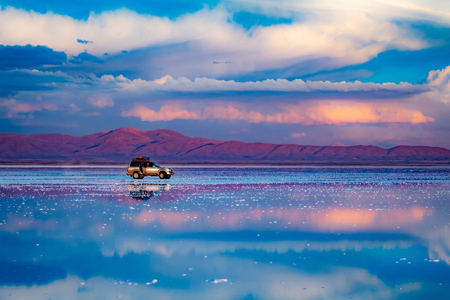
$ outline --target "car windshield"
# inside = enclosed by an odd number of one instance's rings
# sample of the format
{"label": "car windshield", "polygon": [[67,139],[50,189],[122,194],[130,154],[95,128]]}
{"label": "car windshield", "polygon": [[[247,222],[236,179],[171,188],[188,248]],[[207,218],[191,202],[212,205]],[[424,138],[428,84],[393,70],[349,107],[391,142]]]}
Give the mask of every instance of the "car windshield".
{"label": "car windshield", "polygon": [[153,165],[158,168],[161,167],[155,162],[153,162]]}

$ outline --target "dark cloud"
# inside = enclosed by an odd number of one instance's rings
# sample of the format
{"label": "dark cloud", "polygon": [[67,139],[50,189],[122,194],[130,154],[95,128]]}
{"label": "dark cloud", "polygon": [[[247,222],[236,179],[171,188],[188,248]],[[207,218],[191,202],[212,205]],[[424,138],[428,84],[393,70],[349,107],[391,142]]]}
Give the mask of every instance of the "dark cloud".
{"label": "dark cloud", "polygon": [[81,53],[77,56],[73,57],[69,62],[75,64],[81,64],[85,62],[98,63],[103,63],[103,60],[93,55],[86,52],[82,52],[84,53]]}
{"label": "dark cloud", "polygon": [[93,42],[88,40],[77,39],[77,42],[83,44],[93,44]]}
{"label": "dark cloud", "polygon": [[7,71],[0,71],[0,97],[13,96],[19,92],[28,91],[46,91],[55,89],[57,87],[53,84],[59,83],[66,82],[67,78],[65,75],[57,73],[50,73],[36,72],[24,70],[11,70]]}
{"label": "dark cloud", "polygon": [[0,70],[5,70],[21,68],[25,69],[38,68],[47,65],[61,65],[67,61],[67,55],[63,52],[57,52],[45,46],[33,46],[29,45],[23,46],[10,46],[0,45]]}

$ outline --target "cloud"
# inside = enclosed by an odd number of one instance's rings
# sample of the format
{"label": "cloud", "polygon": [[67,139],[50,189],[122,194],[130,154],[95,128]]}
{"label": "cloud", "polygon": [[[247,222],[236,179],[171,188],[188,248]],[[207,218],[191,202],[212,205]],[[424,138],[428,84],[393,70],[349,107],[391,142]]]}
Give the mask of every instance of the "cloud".
{"label": "cloud", "polygon": [[365,83],[359,81],[349,82],[343,81],[339,82],[321,81],[305,81],[301,79],[290,80],[284,79],[268,79],[260,81],[255,81],[237,82],[233,80],[220,80],[209,78],[196,78],[193,80],[183,77],[175,79],[168,75],[159,79],[146,81],[140,78],[131,80],[121,75],[115,77],[111,75],[102,75],[101,80],[105,82],[115,82],[116,85],[128,91],[142,92],[157,91],[184,92],[239,92],[258,91],[265,92],[269,91],[280,92],[310,92],[325,91],[348,92],[389,92],[412,93],[420,93],[428,90],[427,85],[414,85],[406,82],[402,82],[398,84],[392,83],[375,83],[371,82]]}
{"label": "cloud", "polygon": [[443,261],[448,265],[450,265],[450,242],[448,238],[450,231],[448,227],[443,227],[437,230],[426,233],[423,234],[426,241],[428,241],[428,255],[431,260],[435,260],[437,259]]}
{"label": "cloud", "polygon": [[[259,70],[282,68],[313,60],[327,59],[326,63],[318,64],[319,70],[365,62],[388,49],[411,50],[423,49],[429,45],[425,40],[417,36],[413,30],[398,24],[387,15],[372,13],[368,11],[334,9],[307,10],[308,17],[300,18],[305,12],[297,12],[292,24],[276,24],[269,26],[255,26],[248,30],[232,21],[232,13],[223,6],[219,6],[213,9],[206,8],[196,12],[185,14],[173,20],[163,17],[144,15],[125,9],[103,12],[98,14],[92,13],[86,21],[52,13],[41,14],[8,7],[0,10],[0,40],[7,45],[45,45],[57,51],[64,51],[72,55],[86,51],[97,57],[106,53],[114,54],[146,48],[185,44],[183,55],[178,54],[175,60],[165,55],[173,63],[180,59],[185,65],[196,64],[205,72],[210,72],[212,62],[234,62],[231,64],[214,64],[217,74],[247,73]],[[168,67],[176,68],[177,63]]]}
{"label": "cloud", "polygon": [[243,120],[252,123],[258,123],[263,122],[267,120],[267,116],[263,115],[261,112],[253,111],[247,111],[242,107],[237,107],[227,104],[223,105],[219,104],[214,105],[205,107],[202,115],[204,119],[214,119],[237,120]]}
{"label": "cloud", "polygon": [[77,42],[83,44],[90,44],[94,42],[91,41],[79,39],[77,39]]}
{"label": "cloud", "polygon": [[[424,116],[422,112],[405,108],[397,104],[373,104],[345,102],[341,103],[320,104],[307,109],[306,114],[307,123],[311,124],[337,124],[362,123],[409,123],[413,124],[433,122],[433,118]],[[292,114],[287,114],[286,118],[289,120]]]}
{"label": "cloud", "polygon": [[182,108],[181,104],[173,105],[165,105],[158,111],[153,110],[141,105],[136,106],[129,111],[120,114],[126,117],[137,117],[144,121],[166,121],[176,119],[191,119],[239,120],[251,123],[271,123],[292,124],[315,125],[342,125],[356,123],[408,123],[415,124],[433,122],[434,118],[425,116],[422,112],[415,110],[404,108],[402,105],[390,103],[362,103],[351,101],[334,101],[326,104],[306,103],[301,103],[293,105],[286,105],[281,112],[271,114],[253,110],[247,111],[243,105],[217,104],[206,106],[203,110],[191,111]]}
{"label": "cloud", "polygon": [[0,102],[0,109],[1,109],[6,111],[6,118],[22,118],[29,114],[37,111],[41,111],[45,110],[50,111],[55,111],[59,109],[56,105],[49,103],[43,103],[39,102],[31,104],[18,101],[15,99],[7,99]]}
{"label": "cloud", "polygon": [[75,64],[80,64],[84,62],[102,63],[103,61],[103,60],[97,57],[86,52],[83,52],[78,55],[73,57],[68,61]]}
{"label": "cloud", "polygon": [[450,24],[450,7],[447,2],[439,0],[414,0],[404,1],[400,0],[380,1],[370,1],[364,0],[360,1],[346,0],[336,0],[331,2],[326,0],[312,0],[294,1],[289,0],[269,1],[252,1],[228,0],[229,2],[237,4],[232,7],[236,9],[243,6],[248,11],[262,12],[266,15],[273,16],[290,17],[294,14],[313,12],[317,14],[323,14],[329,12],[346,12],[350,11],[355,12],[373,14],[382,16],[392,19],[411,19],[437,23],[444,25]]}
{"label": "cloud", "polygon": [[[168,79],[169,80],[173,80],[173,79],[170,75],[166,75],[158,79],[154,80],[154,82],[159,84],[162,85],[166,83]],[[126,80],[131,83],[133,81]]]}
{"label": "cloud", "polygon": [[446,68],[439,70],[430,71],[427,80],[428,84],[434,93],[430,93],[432,98],[437,99],[445,103],[450,103],[450,66],[447,66]]}
{"label": "cloud", "polygon": [[40,67],[44,65],[61,65],[67,61],[67,55],[63,52],[57,52],[45,46],[33,46],[29,45],[21,46],[10,46],[0,45],[0,70],[4,70],[20,68],[35,68]]}
{"label": "cloud", "polygon": [[[189,275],[183,278],[183,283],[176,286],[182,295],[179,299],[215,299],[219,300],[232,299],[343,299],[350,295],[356,299],[381,299],[396,298],[400,294],[411,293],[417,285],[396,285],[394,289],[366,270],[347,266],[337,266],[326,272],[315,272],[289,267],[276,261],[270,263],[260,260],[258,264],[249,259],[240,258],[235,255],[226,255],[222,260],[216,254],[207,259],[189,255],[168,258],[152,253],[146,256],[133,255],[134,263],[143,265],[133,277],[126,277],[127,272],[111,271],[107,269],[111,263],[118,269],[130,265],[129,260],[121,258],[99,258],[96,273],[91,272],[87,267],[83,267],[59,268],[67,273],[49,272],[62,276],[47,283],[24,285],[6,285],[0,289],[0,297],[4,299],[14,295],[19,299],[57,299],[64,295],[81,295],[86,299],[94,299],[104,297],[108,299],[120,298],[131,290],[134,298],[168,299],[167,295],[174,293],[174,285],[169,285],[165,282],[176,282],[179,276],[177,272],[185,272]],[[216,284],[205,284],[205,276],[213,276],[219,274],[226,277],[227,282]],[[189,266],[195,266],[195,272],[187,272],[186,261],[190,262]],[[64,262],[70,258],[63,256]],[[149,287],[153,282],[157,287]],[[160,251],[164,251],[164,244]],[[132,242],[137,243],[135,238]]]}
{"label": "cloud", "polygon": [[114,102],[111,98],[104,96],[90,96],[88,99],[88,103],[91,105],[99,108],[112,107],[114,106]]}
{"label": "cloud", "polygon": [[0,26],[5,29],[0,35],[1,40],[6,44],[24,45],[22,43],[44,44],[51,48],[67,51],[71,54],[79,53],[87,50],[95,55],[100,55],[106,52],[111,53],[120,53],[125,50],[131,50],[151,46],[184,42],[201,38],[210,38],[218,31],[226,32],[231,29],[220,29],[223,25],[227,26],[228,13],[220,9],[213,10],[205,9],[192,14],[186,14],[173,21],[167,18],[148,15],[141,15],[136,12],[125,9],[103,12],[99,14],[92,13],[87,20],[79,20],[66,16],[50,13],[44,14],[7,7],[0,10]]}
{"label": "cloud", "polygon": [[[447,92],[445,76],[447,69],[430,72],[429,80],[423,84],[380,84],[376,83],[279,80],[268,80],[239,82],[230,80],[173,78],[168,75],[155,80],[131,79],[121,75],[105,75],[100,78],[94,75],[79,76],[78,72],[73,75],[61,72],[21,70],[0,71],[0,92],[3,99],[14,99],[18,103],[27,104],[36,111],[28,113],[15,113],[12,107],[1,106],[1,116],[13,118],[35,116],[25,121],[36,126],[44,122],[60,127],[62,114],[69,115],[72,122],[78,123],[82,134],[92,133],[95,120],[103,119],[105,126],[145,126],[141,122],[167,121],[166,126],[190,135],[212,137],[219,139],[284,143],[298,143],[327,145],[339,140],[347,145],[370,144],[385,147],[401,144],[414,145],[432,145],[448,147],[448,125],[447,116],[450,107],[442,100]],[[200,134],[194,128],[201,124],[192,120],[203,120],[209,124],[207,131]],[[51,113],[42,106],[42,102],[58,107],[58,113]],[[307,133],[302,139],[290,136],[292,132]],[[87,114],[93,111],[101,112],[97,118],[88,118]],[[288,133],[281,138],[278,133],[281,129]],[[36,114],[38,107],[46,114]],[[97,100],[103,97],[110,100]]]}
{"label": "cloud", "polygon": [[122,112],[121,115],[125,117],[137,117],[144,121],[154,122],[155,121],[168,121],[176,119],[200,119],[200,117],[197,113],[188,111],[182,108],[178,105],[172,105],[168,104],[161,107],[159,111],[153,110],[141,105],[138,105],[134,107],[129,111]]}
{"label": "cloud", "polygon": [[[309,231],[316,232],[327,232],[334,229],[341,232],[360,232],[374,230],[382,230],[389,229],[400,226],[405,227],[422,221],[427,214],[432,214],[434,210],[419,206],[414,206],[397,210],[391,209],[380,211],[368,208],[355,209],[351,208],[330,207],[322,210],[309,209],[301,210],[288,210],[281,207],[271,209],[273,210],[255,209],[250,209],[246,211],[246,219],[244,222],[240,217],[242,213],[233,211],[228,212],[212,213],[206,216],[197,211],[183,212],[164,212],[153,210],[140,212],[133,221],[134,225],[142,227],[147,227],[156,223],[161,224],[165,229],[177,232],[190,231],[189,225],[194,220],[208,228],[214,228],[221,231],[230,230],[244,230],[252,227],[252,223],[257,223],[263,220],[272,220],[277,219],[279,224],[289,224],[291,229],[302,230],[307,226]],[[305,220],[308,220],[308,225],[305,225]]]}
{"label": "cloud", "polygon": [[300,132],[302,133],[295,132],[297,133],[293,133],[292,132],[291,137],[297,138],[301,138],[306,137],[307,134],[304,132]]}

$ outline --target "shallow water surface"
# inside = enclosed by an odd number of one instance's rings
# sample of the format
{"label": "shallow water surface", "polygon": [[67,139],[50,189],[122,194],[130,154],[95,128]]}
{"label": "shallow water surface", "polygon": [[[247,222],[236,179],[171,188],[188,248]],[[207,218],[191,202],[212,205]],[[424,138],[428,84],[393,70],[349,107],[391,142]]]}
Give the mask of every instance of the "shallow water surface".
{"label": "shallow water surface", "polygon": [[0,171],[0,299],[425,299],[450,299],[450,168],[441,167],[419,168],[372,168],[228,167],[175,168],[175,175],[169,180],[148,177],[143,180],[134,180],[124,175],[124,168],[20,168],[2,167]]}

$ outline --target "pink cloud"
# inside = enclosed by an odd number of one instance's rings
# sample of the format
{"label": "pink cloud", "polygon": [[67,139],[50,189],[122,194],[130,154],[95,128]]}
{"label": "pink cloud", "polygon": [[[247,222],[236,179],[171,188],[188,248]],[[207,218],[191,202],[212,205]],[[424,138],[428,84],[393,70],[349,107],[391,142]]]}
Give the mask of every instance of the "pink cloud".
{"label": "pink cloud", "polygon": [[205,119],[216,119],[239,120],[245,120],[251,123],[259,123],[265,121],[265,117],[262,113],[253,111],[247,112],[244,108],[236,107],[229,105],[222,105],[218,104],[220,105],[215,105],[207,107],[204,109],[202,117]]}
{"label": "pink cloud", "polygon": [[[405,226],[423,221],[424,216],[434,213],[432,209],[419,206],[413,206],[413,207],[394,210],[390,209],[383,211],[364,208],[353,209],[349,208],[331,207],[327,209],[318,211],[314,209],[294,210],[289,210],[281,208],[277,208],[269,210],[253,209],[246,210],[246,218],[244,223],[242,219],[242,212],[231,211],[212,214],[206,216],[196,211],[175,212],[149,211],[142,212],[134,218],[132,222],[136,225],[142,227],[158,222],[166,229],[175,231],[192,229],[193,222],[199,222],[209,228],[212,226],[217,229],[240,229],[248,227],[254,222],[259,222],[262,220],[272,220],[276,219],[281,224],[288,224],[293,228],[303,228],[310,227],[316,231],[342,230],[349,231],[355,231],[392,228],[399,226]],[[305,225],[305,220],[307,220],[308,225]]]}
{"label": "pink cloud", "polygon": [[14,99],[8,99],[0,102],[0,107],[5,107],[7,114],[7,118],[19,118],[24,117],[24,114],[28,114],[32,113],[36,111],[41,111],[45,110],[50,111],[55,111],[59,109],[56,105],[48,103],[38,102],[31,104],[20,102]]}
{"label": "pink cloud", "polygon": [[306,109],[307,123],[314,124],[325,124],[329,125],[338,124],[361,123],[408,123],[415,124],[433,122],[433,118],[424,116],[422,112],[405,108],[397,104],[389,104],[383,103],[379,104],[371,103],[343,102],[339,103],[322,104]]}
{"label": "pink cloud", "polygon": [[271,114],[266,114],[254,110],[248,111],[242,106],[234,106],[230,104],[216,104],[197,111],[189,111],[181,107],[181,104],[172,104],[161,107],[160,111],[151,110],[144,106],[140,105],[135,107],[129,111],[122,113],[122,116],[130,117],[131,116],[138,117],[143,121],[166,121],[176,119],[214,119],[237,120],[246,121],[250,123],[287,123],[309,125],[338,125],[364,123],[407,123],[414,124],[425,123],[434,121],[433,117],[427,117],[421,111],[405,108],[399,104],[391,103],[361,103],[353,101],[339,101],[322,104],[300,103],[300,104],[285,106],[279,113]]}
{"label": "pink cloud", "polygon": [[168,121],[176,119],[201,119],[200,115],[194,112],[190,112],[184,109],[180,106],[176,104],[168,104],[161,107],[159,111],[153,110],[141,105],[134,106],[131,110],[122,113],[121,115],[127,117],[137,117],[144,121],[154,122],[155,121]]}
{"label": "pink cloud", "polygon": [[355,123],[408,123],[415,124],[433,122],[433,118],[425,116],[422,112],[405,108],[399,104],[383,103],[361,103],[349,101],[340,101],[326,104],[315,104],[305,103],[294,105],[290,105],[283,108],[282,112],[271,114],[265,114],[255,111],[247,111],[242,108],[237,108],[230,105],[219,105],[211,106],[204,110],[203,118],[210,119],[244,120],[250,123],[259,123],[263,122],[274,123],[292,123],[308,125],[339,125]]}

